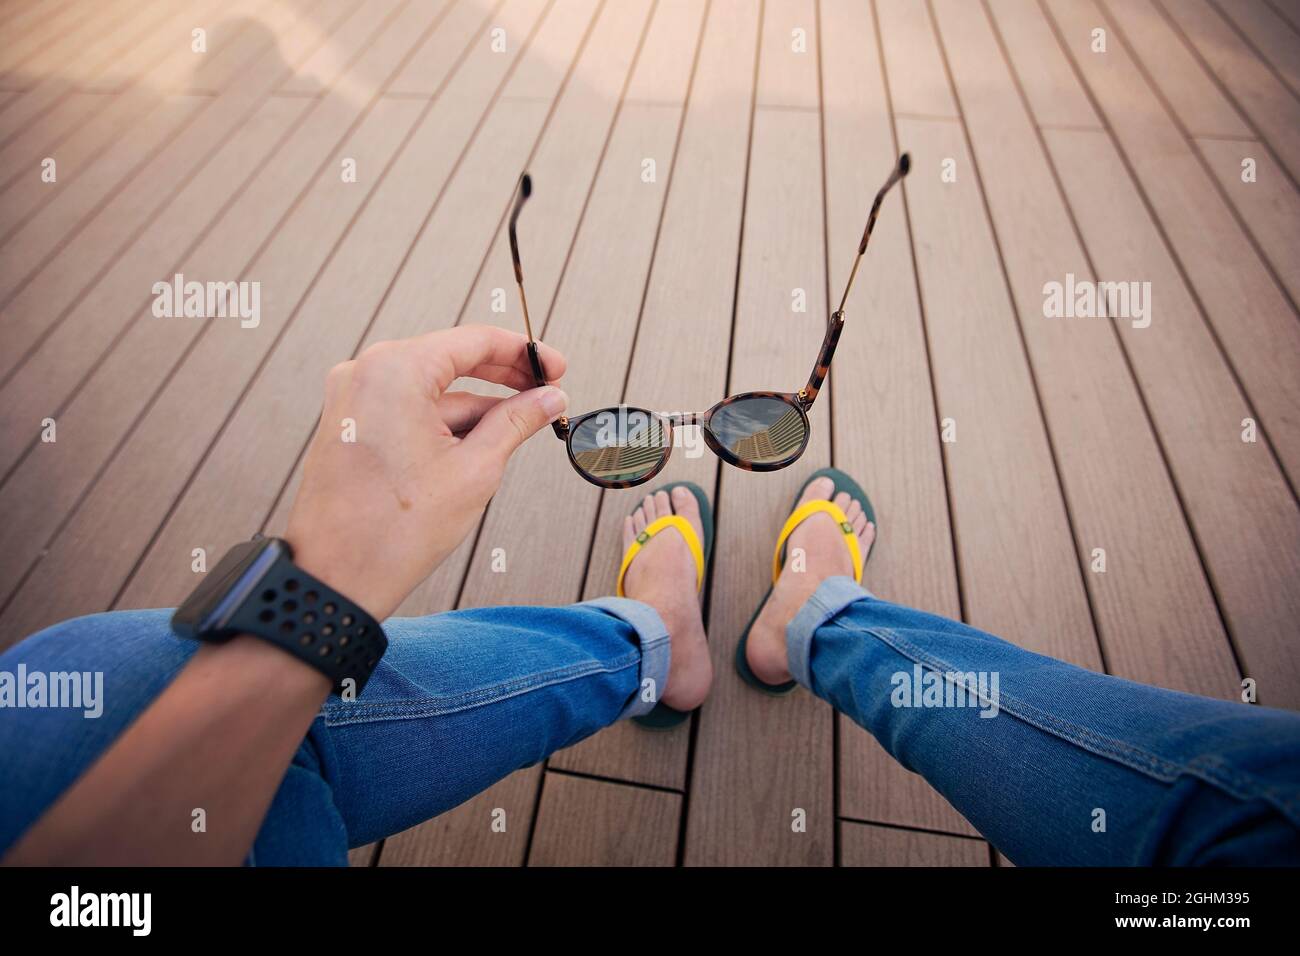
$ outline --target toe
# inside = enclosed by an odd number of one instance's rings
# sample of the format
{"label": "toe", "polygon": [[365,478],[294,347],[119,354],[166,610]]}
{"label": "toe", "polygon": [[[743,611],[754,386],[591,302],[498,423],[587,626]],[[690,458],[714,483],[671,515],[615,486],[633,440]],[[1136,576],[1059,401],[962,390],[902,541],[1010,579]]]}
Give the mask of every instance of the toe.
{"label": "toe", "polygon": [[851,499],[849,495],[845,492],[840,492],[832,499],[834,504],[839,507],[841,511],[845,511],[849,506]]}
{"label": "toe", "polygon": [[856,519],[863,513],[860,505],[857,499],[853,499],[845,510],[846,520],[851,524],[856,524]]}
{"label": "toe", "polygon": [[800,500],[800,505],[809,501],[829,498],[835,488],[833,482],[829,477],[821,476],[809,483]]}
{"label": "toe", "polygon": [[656,513],[656,517],[664,517],[672,514],[673,510],[670,501],[669,495],[667,491],[661,490],[655,493],[654,497]]}
{"label": "toe", "polygon": [[861,532],[859,533],[860,545],[863,551],[864,555],[868,552],[874,540],[876,532],[876,528],[874,524],[868,521]]}
{"label": "toe", "polygon": [[694,494],[686,486],[677,486],[672,491],[671,497],[673,512],[687,519],[700,538],[701,546],[704,542],[702,521],[698,502]]}
{"label": "toe", "polygon": [[649,493],[643,500],[642,508],[645,514],[647,524],[652,523],[658,516],[655,496]]}
{"label": "toe", "polygon": [[634,535],[640,535],[646,529],[648,522],[645,513],[644,508],[638,508],[632,516],[634,529]]}
{"label": "toe", "polygon": [[860,537],[868,524],[865,514],[859,510],[858,514],[850,519],[855,533]]}

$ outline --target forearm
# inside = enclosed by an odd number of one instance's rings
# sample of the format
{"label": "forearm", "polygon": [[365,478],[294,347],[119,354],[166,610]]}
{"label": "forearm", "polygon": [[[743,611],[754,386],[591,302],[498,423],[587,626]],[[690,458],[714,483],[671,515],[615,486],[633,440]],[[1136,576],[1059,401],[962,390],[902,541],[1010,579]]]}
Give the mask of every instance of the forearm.
{"label": "forearm", "polygon": [[[244,860],[294,753],[331,688],[326,676],[257,638],[239,637],[223,644],[204,646],[147,710],[14,846],[3,862],[12,865],[114,864],[119,865],[236,865]],[[195,825],[201,810],[204,827]]]}

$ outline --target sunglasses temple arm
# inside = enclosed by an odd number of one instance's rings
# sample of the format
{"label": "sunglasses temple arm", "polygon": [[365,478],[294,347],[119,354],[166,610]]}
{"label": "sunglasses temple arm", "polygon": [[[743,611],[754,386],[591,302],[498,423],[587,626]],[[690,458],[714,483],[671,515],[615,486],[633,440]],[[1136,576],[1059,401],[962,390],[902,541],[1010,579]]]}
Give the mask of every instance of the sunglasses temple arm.
{"label": "sunglasses temple arm", "polygon": [[[528,342],[526,348],[528,359],[536,387],[544,387],[548,382],[540,357],[538,344],[533,334],[523,282],[523,276],[517,234],[517,221],[524,204],[531,194],[531,178],[526,171],[520,178],[508,225],[508,237],[514,272],[521,303]],[[568,420],[563,416],[552,423],[553,430],[558,438],[567,440]]]}
{"label": "sunglasses temple arm", "polygon": [[886,181],[875,195],[848,279],[836,313],[842,315],[850,292],[862,259],[867,249],[869,241],[885,197],[888,193],[910,170],[910,154],[903,153]]}
{"label": "sunglasses temple arm", "polygon": [[844,310],[861,262],[865,253],[885,196],[910,171],[910,154],[903,153],[885,183],[878,191],[874,198],[848,279],[838,307],[828,320],[828,325],[816,364],[805,387],[798,392],[798,398],[805,410],[811,407],[817,396],[828,372],[844,323]]}
{"label": "sunglasses temple arm", "polygon": [[838,311],[832,315],[823,340],[815,366],[806,384],[797,394],[797,399],[806,412],[811,407],[819,393],[828,372],[844,323],[842,313]]}

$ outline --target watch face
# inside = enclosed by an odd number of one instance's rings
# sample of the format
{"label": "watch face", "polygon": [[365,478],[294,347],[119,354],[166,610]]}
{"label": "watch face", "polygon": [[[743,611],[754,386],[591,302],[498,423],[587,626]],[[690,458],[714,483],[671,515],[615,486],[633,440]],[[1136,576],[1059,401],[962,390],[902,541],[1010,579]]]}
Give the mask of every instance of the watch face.
{"label": "watch face", "polygon": [[196,589],[174,614],[171,622],[174,630],[183,636],[198,637],[220,630],[233,611],[284,549],[282,542],[274,538],[257,538],[236,546],[226,553],[217,566],[208,573]]}

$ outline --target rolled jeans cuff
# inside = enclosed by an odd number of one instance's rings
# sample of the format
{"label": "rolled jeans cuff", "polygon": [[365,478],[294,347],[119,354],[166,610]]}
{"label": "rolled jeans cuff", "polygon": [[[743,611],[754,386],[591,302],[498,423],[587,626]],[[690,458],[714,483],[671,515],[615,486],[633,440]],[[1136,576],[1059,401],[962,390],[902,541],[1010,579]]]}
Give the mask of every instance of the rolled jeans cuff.
{"label": "rolled jeans cuff", "polygon": [[848,577],[839,576],[825,579],[786,627],[788,665],[793,678],[804,687],[812,691],[811,666],[811,654],[813,637],[818,628],[857,600],[872,597],[871,593]]}
{"label": "rolled jeans cuff", "polygon": [[622,620],[636,631],[641,654],[641,659],[638,686],[630,701],[619,715],[619,719],[647,714],[655,707],[666,687],[669,673],[671,650],[670,636],[659,614],[649,605],[631,599],[608,596],[583,602],[583,606],[594,607]]}

